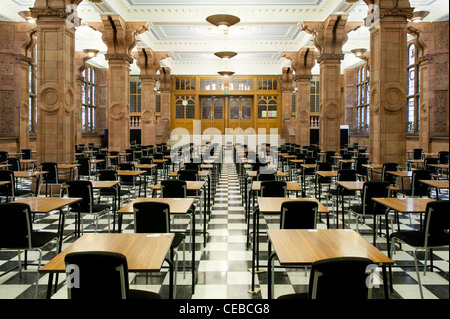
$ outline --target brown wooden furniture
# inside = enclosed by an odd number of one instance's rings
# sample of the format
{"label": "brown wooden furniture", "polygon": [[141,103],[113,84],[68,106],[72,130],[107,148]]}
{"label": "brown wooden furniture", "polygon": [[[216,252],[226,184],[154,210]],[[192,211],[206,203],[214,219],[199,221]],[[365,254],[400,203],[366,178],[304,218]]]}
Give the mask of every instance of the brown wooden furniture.
{"label": "brown wooden furniture", "polygon": [[420,180],[420,182],[421,182],[432,187],[436,189],[436,200],[439,200],[439,189],[449,189],[449,180]]}
{"label": "brown wooden furniture", "polygon": [[[330,229],[300,230],[268,230],[269,242],[268,275],[268,299],[272,299],[273,289],[272,275],[273,269],[272,263],[275,256],[277,256],[281,266],[288,267],[310,265],[314,262],[323,259],[348,256],[369,258],[377,265],[382,267],[382,272],[385,297],[388,298],[387,279],[386,266],[395,264],[392,260],[380,251],[359,234],[352,230]],[[273,245],[273,253],[270,251]]]}
{"label": "brown wooden furniture", "polygon": [[131,233],[123,234],[111,233],[107,234],[99,233],[95,234],[85,234],[51,260],[39,270],[40,273],[49,274],[47,294],[48,300],[51,296],[51,292],[53,277],[53,273],[64,273],[66,267],[64,259],[67,254],[72,252],[91,251],[105,251],[121,253],[127,258],[128,268],[129,272],[159,272],[165,260],[169,265],[170,276],[169,281],[169,297],[173,298],[173,268],[172,261],[166,258],[167,253],[171,247],[172,242],[174,238],[174,234],[137,234]]}

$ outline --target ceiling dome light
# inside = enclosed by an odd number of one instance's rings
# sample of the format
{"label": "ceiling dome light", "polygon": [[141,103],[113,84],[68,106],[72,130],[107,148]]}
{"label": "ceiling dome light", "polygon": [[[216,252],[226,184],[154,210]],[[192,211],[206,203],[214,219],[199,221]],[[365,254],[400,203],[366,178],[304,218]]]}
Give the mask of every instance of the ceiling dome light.
{"label": "ceiling dome light", "polygon": [[240,22],[240,19],[237,17],[232,15],[222,14],[215,14],[217,15],[212,15],[206,18],[206,21],[220,28],[221,29],[226,29]]}
{"label": "ceiling dome light", "polygon": [[227,77],[231,76],[236,72],[228,71],[219,71],[218,74],[223,75],[221,76]]}
{"label": "ceiling dome light", "polygon": [[410,20],[415,23],[420,22],[431,12],[427,11],[416,11],[412,13],[414,14]]}
{"label": "ceiling dome light", "polygon": [[99,51],[100,50],[92,49],[84,49],[83,52],[85,52],[88,56],[88,57],[92,58],[96,56]]}
{"label": "ceiling dome light", "polygon": [[226,60],[230,59],[238,54],[236,52],[228,51],[222,51],[220,52],[215,52],[214,55],[222,59]]}

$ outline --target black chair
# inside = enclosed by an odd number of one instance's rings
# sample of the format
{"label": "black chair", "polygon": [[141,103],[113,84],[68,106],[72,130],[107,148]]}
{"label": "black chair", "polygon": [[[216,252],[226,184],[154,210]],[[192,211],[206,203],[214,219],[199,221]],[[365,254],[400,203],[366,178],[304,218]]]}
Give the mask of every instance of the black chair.
{"label": "black chair", "polygon": [[[170,224],[170,208],[169,204],[160,202],[141,202],[133,204],[135,233],[171,233]],[[174,232],[175,237],[172,243],[171,256],[173,250],[179,247],[180,244],[183,243],[183,262],[185,259],[185,234],[180,232]],[[178,258],[176,254],[174,269],[175,273],[174,280],[174,294],[176,297],[176,275],[178,267]],[[183,276],[185,276],[185,262],[183,264]],[[173,255],[170,260],[174,260]]]}
{"label": "black chair", "polygon": [[13,200],[20,197],[33,196],[33,192],[31,190],[25,189],[21,189],[16,187],[16,179],[14,176],[14,171],[10,170],[0,169],[0,181],[4,181],[9,182],[11,183],[6,185],[0,186],[0,197],[5,197],[6,201]]}
{"label": "black chair", "polygon": [[[318,194],[319,201],[321,199],[321,195],[322,187],[323,184],[326,184],[330,186],[332,182],[332,178],[330,177],[326,177],[315,174],[315,197],[317,197],[317,192]],[[333,167],[333,163],[331,162],[319,162],[316,167],[316,171],[332,171]]]}
{"label": "black chair", "polygon": [[287,183],[284,181],[267,180],[261,182],[261,197],[286,197],[287,195]]}
{"label": "black chair", "polygon": [[429,197],[430,191],[430,186],[420,182],[420,180],[431,180],[433,174],[431,170],[412,170],[411,185],[411,189],[403,189],[398,191],[398,193],[410,197],[420,197],[425,196]]}
{"label": "black chair", "polygon": [[13,171],[21,171],[21,167],[19,158],[13,157],[9,157],[7,160],[7,164],[8,164],[12,165],[7,168]]}
{"label": "black chair", "polygon": [[187,194],[186,185],[186,181],[171,179],[173,180],[162,180],[161,183],[161,197],[164,198],[186,198]]}
{"label": "black chair", "polygon": [[438,156],[439,164],[448,164],[449,162],[449,151],[440,151],[439,153],[438,151]]}
{"label": "black chair", "polygon": [[97,177],[98,173],[92,171],[91,166],[90,157],[80,157],[78,158],[77,159],[77,164],[79,164],[78,169],[78,179],[80,179],[80,177],[87,177],[87,180],[92,180],[93,177]]}
{"label": "black chair", "polygon": [[[306,189],[306,180],[308,177],[312,178],[315,174],[316,168],[308,168],[302,167],[301,177],[302,189]],[[317,164],[317,158],[313,157],[305,157],[304,160],[303,164]]]}
{"label": "black chair", "polygon": [[125,149],[125,153],[127,153],[127,155],[125,157],[125,162],[134,163],[135,161],[135,153],[133,149]]}
{"label": "black chair", "polygon": [[396,179],[395,175],[393,175],[386,172],[391,171],[398,171],[399,164],[397,163],[383,163],[382,168],[382,175],[381,180],[383,181],[387,181],[392,184],[394,184],[396,180]]}
{"label": "black chair", "polygon": [[437,178],[439,174],[438,168],[430,166],[432,164],[439,164],[439,159],[434,157],[428,157],[424,159],[423,169],[429,170],[433,172],[434,176],[435,174]]}
{"label": "black chair", "polygon": [[[344,197],[352,197],[356,195],[356,192],[354,191],[343,188],[338,185],[334,188],[330,188],[328,191],[328,198],[332,197],[336,197],[336,198],[335,202],[333,199],[333,207],[335,203],[336,204],[335,208],[339,205],[339,201],[341,198],[344,203]],[[339,181],[357,181],[357,178],[358,174],[356,170],[352,169],[348,169],[344,170],[339,170],[337,176],[336,180]],[[334,217],[339,218],[339,215]],[[333,211],[336,212],[336,209]]]}
{"label": "black chair", "polygon": [[8,152],[4,151],[0,151],[0,163],[6,163],[9,156]]}
{"label": "black chair", "polygon": [[21,158],[24,159],[32,159],[32,150],[30,149],[21,149]]}
{"label": "black chair", "polygon": [[[98,251],[89,251],[85,252],[76,252],[68,253],[65,258],[67,276],[68,298],[78,300],[98,300],[99,298],[107,300],[128,299],[161,299],[160,295],[156,293],[148,291],[129,289],[128,274],[128,266],[126,257],[122,254],[114,252]],[[72,283],[72,275],[74,279]]]}
{"label": "black chair", "polygon": [[40,196],[41,192],[41,188],[44,183],[46,187],[46,197],[48,194],[48,185],[50,185],[50,191],[52,196],[53,194],[52,189],[52,185],[59,185],[63,184],[68,180],[64,179],[60,179],[59,176],[58,168],[57,163],[53,162],[44,162],[40,164],[41,170],[41,171],[45,171],[48,173],[43,174],[42,177],[42,183],[40,184],[38,193]]}
{"label": "black chair", "polygon": [[[349,217],[349,224],[350,222],[350,216],[355,214],[356,220],[356,228],[359,233],[359,223],[363,222],[367,216],[372,217],[374,222],[373,237],[373,244],[376,245],[377,221],[377,217],[385,216],[386,212],[386,207],[373,201],[373,198],[384,198],[389,197],[390,182],[380,181],[368,181],[364,183],[363,189],[361,193],[361,205],[354,205],[350,206],[348,211]],[[379,224],[381,225],[381,221]]]}
{"label": "black chair", "polygon": [[120,162],[120,152],[116,151],[110,151],[108,155],[114,158],[110,158],[110,165],[113,167],[118,167],[118,165]]}
{"label": "black chair", "polygon": [[419,148],[415,148],[414,150],[413,148],[412,159],[415,160],[419,160],[423,158],[423,149]]}
{"label": "black chair", "polygon": [[70,213],[77,213],[77,234],[80,235],[83,227],[81,227],[82,223],[82,215],[90,214],[94,215],[95,221],[95,233],[98,229],[98,221],[99,217],[106,214],[108,218],[108,233],[110,230],[110,219],[109,214],[110,206],[106,204],[96,204],[94,200],[93,190],[91,181],[77,180],[72,181],[67,181],[66,184],[67,193],[68,197],[73,198],[82,198],[82,200],[74,204],[70,205]]}
{"label": "black chair", "polygon": [[95,168],[97,172],[96,173],[100,170],[104,170],[107,169],[107,161],[106,154],[104,154],[100,153],[95,156],[96,161],[97,160],[102,160],[102,161],[95,164]]}
{"label": "black chair", "polygon": [[36,231],[33,230],[32,214],[28,204],[11,202],[13,203],[0,204],[0,251],[7,250],[11,250],[18,251],[19,274],[22,276],[21,254],[20,250],[29,251],[35,251],[39,253],[37,268],[35,286],[35,298],[37,298],[39,278],[39,270],[41,267],[43,253],[41,249],[52,241],[55,241],[56,247],[56,252],[59,251],[58,247],[59,243],[58,238],[58,234],[54,232]]}
{"label": "black chair", "polygon": [[[163,162],[154,163],[157,165],[154,169],[161,170],[161,175],[164,180],[167,176],[167,167],[166,162],[162,161]],[[164,155],[162,152],[158,152],[153,154],[153,160],[162,160],[164,159]]]}
{"label": "black chair", "polygon": [[370,259],[357,257],[340,257],[321,260],[316,261],[312,264],[311,269],[308,292],[285,295],[278,297],[278,299],[304,299],[341,300],[360,300],[371,299],[373,282],[373,275],[376,267]]}
{"label": "black chair", "polygon": [[[133,189],[135,194],[135,197],[139,197],[141,193],[142,186],[143,184],[145,188],[145,181],[143,181],[140,177],[134,176],[119,176],[120,183],[121,185],[126,187],[129,189]],[[133,163],[129,162],[124,162],[126,163],[119,163],[118,168],[118,170],[130,171],[134,171],[135,170],[135,166]]]}
{"label": "black chair", "polygon": [[424,298],[418,263],[418,250],[425,250],[424,271],[424,275],[426,275],[426,269],[428,252],[431,251],[431,267],[433,266],[432,259],[432,248],[448,247],[449,245],[450,239],[448,231],[450,227],[450,217],[449,213],[450,209],[450,203],[448,199],[444,201],[434,201],[427,204],[425,215],[423,228],[420,230],[407,230],[395,232],[390,235],[391,245],[390,256],[393,256],[396,242],[404,243],[415,248],[413,252],[415,269],[417,276],[417,280],[419,285],[420,295],[422,299]]}
{"label": "black chair", "polygon": [[324,158],[324,162],[330,163],[334,163],[334,159],[331,157],[336,155],[336,152],[334,151],[326,151],[325,154]]}
{"label": "black chair", "polygon": [[199,171],[200,169],[200,165],[202,164],[198,163],[185,163],[184,165],[184,169],[187,170],[192,170]]}
{"label": "black chair", "polygon": [[357,157],[355,160],[355,168],[358,173],[358,178],[363,181],[367,181],[369,179],[368,168],[362,165],[366,165],[369,163],[369,159],[366,157]]}
{"label": "black chair", "polygon": [[280,229],[316,229],[317,224],[318,210],[318,205],[317,201],[310,200],[312,201],[287,201],[282,203],[281,208],[280,225]]}

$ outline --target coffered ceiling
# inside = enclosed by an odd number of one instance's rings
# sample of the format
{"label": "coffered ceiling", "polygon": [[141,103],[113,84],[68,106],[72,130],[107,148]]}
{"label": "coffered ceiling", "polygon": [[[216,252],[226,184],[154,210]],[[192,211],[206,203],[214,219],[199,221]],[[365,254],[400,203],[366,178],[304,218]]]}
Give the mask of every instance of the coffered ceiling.
{"label": "coffered ceiling", "polygon": [[[303,47],[313,47],[310,35],[301,31],[301,26],[304,21],[323,21],[330,13],[341,12],[349,15],[348,21],[362,21],[367,15],[367,5],[361,0],[354,3],[348,3],[344,0],[84,0],[78,7],[78,15],[83,23],[76,30],[76,50],[81,51],[87,48],[98,49],[101,53],[90,62],[100,67],[108,67],[104,58],[107,48],[101,40],[101,34],[87,26],[87,22],[100,21],[101,14],[119,14],[127,21],[147,21],[150,27],[149,31],[139,35],[137,47],[149,47],[156,51],[170,51],[170,58],[164,59],[163,64],[171,68],[173,74],[217,74],[217,71],[229,70],[239,74],[280,74],[283,67],[289,65],[289,61],[282,57],[283,51],[297,51]],[[362,62],[349,51],[355,48],[369,48],[369,30],[363,26],[356,31],[350,32],[348,41],[344,46],[345,59],[342,64],[343,68]],[[424,21],[448,20],[449,5],[447,0],[411,0],[411,5],[418,10],[427,10],[431,12]],[[33,6],[35,0],[1,0],[0,20],[23,21],[18,12]],[[220,13],[232,14],[239,17],[241,21],[224,32],[206,21],[207,16]],[[213,55],[218,51],[234,51],[239,54],[226,62]],[[132,67],[132,73],[140,73],[135,63]],[[317,65],[312,71],[318,73]]]}

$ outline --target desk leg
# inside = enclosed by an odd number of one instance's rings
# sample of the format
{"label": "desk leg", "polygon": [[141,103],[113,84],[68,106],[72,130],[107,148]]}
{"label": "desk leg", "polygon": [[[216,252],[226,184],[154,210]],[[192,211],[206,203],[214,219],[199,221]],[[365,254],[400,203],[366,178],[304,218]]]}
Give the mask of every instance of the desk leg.
{"label": "desk leg", "polygon": [[203,189],[204,201],[203,210],[204,214],[203,219],[204,217],[203,224],[203,231],[204,241],[203,246],[206,247],[206,230],[207,214],[206,207],[205,207],[207,202],[206,199],[206,189]]}
{"label": "desk leg", "polygon": [[268,278],[267,276],[268,281],[268,285],[267,289],[268,293],[268,299],[272,299],[273,297],[274,286],[273,273],[273,260],[276,255],[275,252],[270,253],[270,249],[269,249],[268,268]]}
{"label": "desk leg", "polygon": [[194,294],[195,290],[195,246],[195,213],[193,210],[191,215],[192,221],[192,226],[191,239],[192,245],[191,249],[192,253],[192,263],[191,267],[192,277],[192,294]]}
{"label": "desk leg", "polygon": [[46,299],[51,299],[52,284],[53,278],[53,273],[49,273],[49,277],[47,287],[47,292]]}
{"label": "desk leg", "polygon": [[58,253],[60,253],[62,249],[63,235],[64,228],[65,224],[65,215],[62,209],[60,209],[59,212],[59,221],[58,228],[59,240],[58,249]]}
{"label": "desk leg", "polygon": [[171,250],[170,253],[171,259],[165,258],[165,261],[168,263],[169,267],[169,299],[174,299],[174,275],[173,256],[173,247],[171,247],[170,250]]}
{"label": "desk leg", "polygon": [[256,217],[257,213],[255,210],[253,213],[253,230],[254,238],[252,250],[252,266],[251,273],[252,279],[251,288],[249,291],[249,293],[253,294],[257,294],[259,291],[260,290],[256,291],[255,288],[255,267],[256,247],[255,237],[256,231]]}

